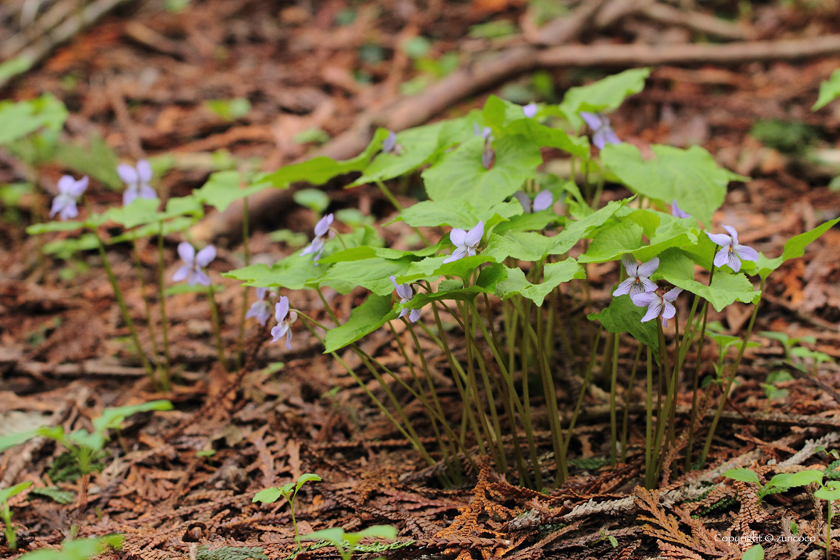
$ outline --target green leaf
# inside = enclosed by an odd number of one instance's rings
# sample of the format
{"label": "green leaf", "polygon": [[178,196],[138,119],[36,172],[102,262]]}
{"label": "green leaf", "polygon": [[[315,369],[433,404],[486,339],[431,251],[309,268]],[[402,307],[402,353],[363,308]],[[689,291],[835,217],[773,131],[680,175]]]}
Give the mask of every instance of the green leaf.
{"label": "green leaf", "polygon": [[812,111],[816,111],[823,107],[838,97],[840,97],[840,69],[833,72],[828,80],[821,83],[818,99],[812,107]]}
{"label": "green leaf", "polygon": [[562,218],[551,210],[537,212],[517,215],[511,217],[506,221],[498,224],[494,230],[494,233],[501,235],[507,232],[518,232],[541,231],[552,224],[562,223]]}
{"label": "green leaf", "polygon": [[833,489],[822,487],[814,492],[814,496],[819,499],[828,501],[832,502],[840,499],[840,489],[837,488]]}
{"label": "green leaf", "polygon": [[518,136],[541,147],[559,149],[582,158],[588,158],[590,151],[588,139],[584,137],[569,136],[565,131],[543,125],[531,118],[526,117],[521,106],[491,95],[486,103],[482,112],[486,126],[490,126],[496,136],[502,138],[509,135]]}
{"label": "green leaf", "polygon": [[32,486],[33,482],[31,481],[27,481],[0,491],[0,504],[7,502],[11,498],[19,494],[31,486]]}
{"label": "green leaf", "polygon": [[435,227],[448,225],[454,228],[470,229],[483,220],[485,224],[485,231],[507,219],[522,213],[522,207],[518,202],[512,201],[499,203],[487,208],[476,208],[467,200],[447,200],[443,201],[423,201],[404,209],[399,217],[409,225],[416,227]]}
{"label": "green leaf", "polygon": [[319,475],[311,473],[303,473],[299,478],[297,482],[295,488],[297,492],[302,486],[308,482],[314,482],[323,481]]}
{"label": "green leaf", "polygon": [[357,286],[361,286],[380,296],[390,295],[394,288],[389,276],[401,276],[409,271],[410,266],[417,259],[411,258],[392,259],[380,258],[373,258],[361,260],[343,261],[335,264],[323,275],[309,283],[310,286],[325,285],[332,287],[344,295]]}
{"label": "green leaf", "polygon": [[296,203],[309,209],[318,214],[322,214],[326,210],[329,205],[330,201],[329,197],[321,190],[317,189],[304,189],[294,192],[293,199]]}
{"label": "green leaf", "polygon": [[658,330],[655,319],[644,323],[640,322],[646,312],[646,308],[636,306],[627,294],[619,297],[613,297],[609,306],[599,313],[587,315],[589,320],[598,320],[608,332],[615,333],[627,332],[637,340],[651,349],[653,357],[658,363],[660,355]]}
{"label": "green leaf", "polygon": [[509,257],[522,261],[536,262],[551,252],[556,238],[549,238],[537,232],[524,232],[512,231],[501,235],[491,234],[489,241],[482,254],[496,261],[500,262]]}
{"label": "green leaf", "polygon": [[725,472],[723,476],[735,480],[752,483],[761,486],[760,480],[757,474],[753,470],[745,468],[734,468],[736,469],[731,469]]}
{"label": "green leaf", "polygon": [[114,190],[122,189],[124,186],[116,170],[119,163],[117,155],[105,141],[102,137],[93,133],[89,138],[87,147],[75,142],[61,142],[57,144],[52,158],[66,167],[84,175],[89,175]]}
{"label": "green leaf", "polygon": [[324,529],[300,536],[300,540],[325,540],[343,549],[342,545],[345,533],[341,527]]}
{"label": "green leaf", "polygon": [[749,548],[742,556],[741,560],[764,560],[764,552],[763,548],[760,544],[756,544]]}
{"label": "green leaf", "polygon": [[62,550],[48,549],[42,549],[27,553],[19,557],[22,560],[88,560],[103,553],[109,547],[120,548],[123,541],[123,535],[109,535],[104,537],[72,540],[68,540],[62,541]]}
{"label": "green leaf", "polygon": [[375,525],[354,534],[361,538],[381,538],[390,540],[394,540],[397,536],[397,532],[395,527],[388,525]]}
{"label": "green leaf", "polygon": [[723,204],[729,181],[748,179],[718,166],[711,155],[701,147],[693,146],[685,150],[668,146],[658,145],[651,146],[656,158],[644,161],[637,147],[625,143],[618,145],[608,145],[601,152],[602,161],[608,170],[613,173],[626,185],[637,193],[669,204],[676,199],[681,208],[688,209],[692,216],[707,225],[711,225],[712,214]]}
{"label": "green leaf", "polygon": [[625,205],[630,202],[631,198],[619,201],[611,201],[603,208],[579,220],[568,223],[562,232],[556,236],[551,238],[551,244],[547,253],[553,255],[566,253],[579,241],[592,235],[596,229],[603,225],[620,209]]}
{"label": "green leaf", "polygon": [[56,487],[48,487],[44,488],[33,488],[31,494],[36,495],[41,495],[47,497],[60,504],[65,505],[73,503],[75,499],[75,493],[68,491],[63,491]]}
{"label": "green leaf", "polygon": [[387,129],[378,129],[371,142],[359,156],[348,160],[338,161],[326,156],[321,156],[296,164],[285,166],[274,172],[257,177],[259,183],[268,182],[272,186],[278,188],[286,188],[289,184],[301,181],[305,181],[314,185],[320,185],[337,176],[356,171],[361,171],[365,169],[376,152],[380,150],[382,143],[388,134]]}
{"label": "green leaf", "polygon": [[0,145],[9,143],[24,137],[43,128],[55,133],[61,130],[68,115],[67,111],[63,103],[49,93],[32,100],[17,102],[5,101],[0,103]]}
{"label": "green leaf", "polygon": [[300,256],[298,252],[275,263],[272,267],[262,264],[252,265],[221,274],[223,276],[243,281],[245,286],[260,287],[281,287],[293,290],[303,289],[308,282],[317,280],[330,269],[327,265],[315,265],[311,255]]}
{"label": "green leaf", "polygon": [[16,433],[3,436],[0,436],[0,453],[10,448],[21,444],[37,436],[37,431],[27,431],[29,432]]}
{"label": "green leaf", "polygon": [[210,175],[208,180],[203,187],[192,192],[195,199],[214,207],[220,212],[226,210],[231,203],[249,196],[272,186],[268,181],[260,181],[241,188],[242,176],[239,171],[220,171]]}
{"label": "green leaf", "polygon": [[542,157],[538,147],[519,136],[506,136],[494,142],[495,156],[495,163],[491,169],[485,169],[481,160],[484,147],[484,139],[480,137],[469,138],[453,151],[443,156],[440,161],[422,173],[426,191],[430,199],[437,201],[457,199],[467,199],[475,208],[488,208],[512,195],[521,188],[524,181],[535,176],[536,167],[542,163]]}
{"label": "green leaf", "polygon": [[642,68],[628,70],[605,78],[589,85],[571,88],[567,91],[559,108],[576,130],[582,126],[583,122],[579,116],[579,111],[594,112],[608,112],[619,107],[628,96],[638,93],[644,89],[645,80],[650,74],[650,68]]}
{"label": "green leaf", "polygon": [[611,261],[619,259],[625,253],[630,253],[642,247],[642,227],[631,221],[622,221],[606,227],[598,232],[593,239],[586,253],[579,258],[582,263]]}
{"label": "green leaf", "polygon": [[792,488],[804,486],[813,483],[822,483],[823,475],[823,471],[811,470],[807,470],[794,473],[784,473],[776,475],[767,483],[766,488]]}
{"label": "green leaf", "polygon": [[235,98],[228,100],[207,100],[204,105],[212,112],[226,120],[235,120],[247,116],[251,109],[251,105],[248,99],[244,98]]}
{"label": "green leaf", "polygon": [[437,123],[429,125],[413,128],[397,133],[398,152],[380,153],[364,168],[362,176],[351,184],[350,187],[387,180],[407,174],[432,161],[444,148],[440,143],[440,136],[444,123]]}
{"label": "green leaf", "polygon": [[19,55],[0,64],[0,81],[6,82],[15,76],[22,74],[29,70],[33,66],[34,61],[30,55]]}
{"label": "green leaf", "polygon": [[751,282],[743,273],[729,274],[720,269],[716,270],[711,286],[706,285],[694,280],[694,263],[681,249],[673,248],[661,253],[659,267],[653,276],[654,279],[661,278],[676,286],[688,291],[705,299],[711,303],[717,311],[722,311],[726,306],[738,301],[745,303],[752,303],[760,292],[755,290]]}
{"label": "green leaf", "polygon": [[802,257],[807,246],[820,237],[827,231],[835,225],[840,222],[840,217],[826,222],[811,230],[790,238],[785,244],[782,255],[773,259],[768,259],[762,254],[759,255],[759,261],[756,267],[760,276],[766,279],[772,271],[776,269],[786,261],[795,258]]}
{"label": "green leaf", "polygon": [[164,212],[157,212],[162,202],[158,199],[153,199],[137,198],[127,206],[116,207],[108,210],[106,214],[109,219],[126,228],[133,228],[139,225],[148,223],[161,221]]}
{"label": "green leaf", "polygon": [[465,257],[455,261],[444,264],[445,256],[427,258],[423,260],[414,262],[410,265],[409,270],[402,276],[397,277],[397,283],[415,282],[422,279],[433,280],[440,276],[456,276],[466,282],[475,270],[484,263],[494,261],[491,256],[481,253],[477,255]]}
{"label": "green leaf", "polygon": [[533,302],[538,306],[542,305],[546,296],[554,289],[562,283],[575,279],[582,279],[586,277],[583,269],[573,258],[569,258],[564,261],[546,264],[543,271],[543,282],[538,284],[531,284],[525,277],[520,268],[508,269],[507,277],[496,286],[496,295],[502,299],[507,299],[517,294]]}
{"label": "green leaf", "polygon": [[167,400],[157,400],[135,405],[119,407],[106,408],[99,417],[93,419],[92,423],[96,431],[103,434],[106,429],[119,429],[126,418],[133,415],[141,412],[154,411],[165,411],[172,410],[173,406],[171,402]]}
{"label": "green leaf", "polygon": [[216,294],[224,291],[224,286],[218,284],[207,287],[198,284],[194,285],[190,285],[186,283],[179,283],[174,285],[167,287],[164,292],[165,297],[168,297],[181,294],[207,294],[209,290]]}
{"label": "green leaf", "polygon": [[372,293],[364,303],[352,311],[350,317],[346,323],[327,332],[325,344],[325,353],[333,352],[358,340],[381,327],[387,322],[396,318],[398,313],[392,308],[391,297],[380,296]]}
{"label": "green leaf", "polygon": [[279,487],[270,487],[259,492],[253,497],[252,502],[253,503],[259,502],[264,503],[274,503],[283,495]]}

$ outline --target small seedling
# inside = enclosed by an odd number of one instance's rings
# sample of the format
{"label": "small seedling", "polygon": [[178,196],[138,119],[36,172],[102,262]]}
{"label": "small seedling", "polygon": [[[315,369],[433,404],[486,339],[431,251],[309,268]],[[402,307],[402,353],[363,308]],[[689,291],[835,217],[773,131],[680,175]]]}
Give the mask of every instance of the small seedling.
{"label": "small seedling", "polygon": [[97,538],[93,538],[70,540],[63,541],[61,549],[44,549],[31,552],[21,556],[19,560],[88,560],[105,552],[109,548],[120,549],[124,538],[120,533]]}
{"label": "small seedling", "polygon": [[168,401],[162,400],[129,406],[112,408],[106,408],[100,416],[92,420],[94,430],[92,434],[85,429],[79,429],[67,435],[62,426],[50,427],[43,427],[33,431],[0,437],[0,452],[25,442],[35,437],[39,436],[54,440],[70,452],[76,458],[81,475],[90,474],[95,457],[104,447],[109,438],[106,432],[112,429],[119,430],[124,420],[128,417],[139,412],[171,410],[173,405]]}
{"label": "small seedling", "polygon": [[5,533],[7,545],[13,550],[17,550],[16,533],[11,522],[12,513],[9,507],[8,500],[14,496],[19,494],[34,484],[30,481],[28,481],[4,490],[0,491],[0,518],[2,518],[5,524]]}
{"label": "small seedling", "polygon": [[814,492],[814,496],[820,499],[828,502],[828,509],[826,535],[826,559],[829,559],[831,555],[831,527],[834,510],[833,502],[840,499],[840,481],[831,481]]}
{"label": "small seedling", "polygon": [[361,540],[365,538],[380,538],[390,540],[396,539],[397,532],[393,526],[381,525],[377,525],[356,533],[347,533],[340,527],[325,529],[308,534],[303,536],[297,537],[298,541],[304,540],[311,541],[326,541],[335,546],[343,560],[351,560],[354,552],[357,548]]}
{"label": "small seedling", "polygon": [[299,536],[294,510],[294,501],[298,492],[303,485],[311,481],[315,482],[323,480],[317,474],[307,473],[301,475],[295,484],[290,482],[280,487],[273,487],[262,490],[255,495],[252,502],[273,503],[282,496],[289,502],[290,510],[295,536]]}
{"label": "small seedling", "polygon": [[773,476],[766,485],[762,485],[757,475],[753,470],[745,468],[737,468],[726,471],[723,476],[732,479],[756,484],[760,488],[757,494],[760,501],[767,495],[784,492],[792,488],[801,487],[815,482],[822,484],[823,472],[815,470],[807,470],[794,473],[783,473]]}

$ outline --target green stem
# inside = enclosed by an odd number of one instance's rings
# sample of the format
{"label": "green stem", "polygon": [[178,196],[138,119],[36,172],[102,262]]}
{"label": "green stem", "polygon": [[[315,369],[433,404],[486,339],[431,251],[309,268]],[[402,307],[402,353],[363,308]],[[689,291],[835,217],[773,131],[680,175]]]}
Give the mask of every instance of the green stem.
{"label": "green stem", "polygon": [[164,272],[165,268],[164,249],[164,234],[163,223],[161,220],[160,224],[158,238],[158,288],[163,344],[165,375],[167,379],[171,380],[170,346],[168,332],[168,321],[166,311],[166,301],[164,285]]}
{"label": "green stem", "polygon": [[629,423],[629,417],[630,401],[636,374],[642,351],[644,345],[640,343],[638,347],[632,368],[630,378],[625,395],[624,403],[623,420],[621,443],[621,462],[625,464],[627,453],[627,446]]}
{"label": "green stem", "polygon": [[[694,442],[694,426],[696,419],[697,398],[699,389],[699,375],[705,341],[705,337],[708,315],[708,308],[709,304],[708,300],[704,300],[702,315],[702,324],[698,346],[698,350],[693,377],[692,406],[689,421],[689,432],[686,453],[686,470],[690,469]],[[711,284],[714,276],[715,268],[713,264],[710,274],[709,287]],[[695,296],[695,302],[692,307],[692,315],[694,311],[699,296]],[[688,344],[685,348],[686,354],[688,349]]]}
{"label": "green stem", "polygon": [[731,375],[727,378],[723,392],[705,442],[703,450],[699,459],[701,465],[705,463],[712,441],[732,384],[736,375],[752,332],[757,314],[764,291],[766,278],[762,277],[760,281],[760,291],[752,313],[744,339],[735,362],[733,366]]}
{"label": "green stem", "polygon": [[[441,335],[438,340],[442,349],[448,360],[452,373],[452,375],[464,404],[463,410],[468,423],[471,428],[480,452],[483,455],[487,453],[483,439],[480,434],[477,423],[472,410],[470,402],[469,394],[464,385],[467,376],[453,355],[448,345],[437,307],[436,302],[432,302],[432,307],[438,332]],[[480,407],[480,402],[476,404]]]}
{"label": "green stem", "polygon": [[224,348],[221,331],[221,326],[219,314],[212,285],[207,287],[207,296],[210,307],[217,353],[217,357],[219,361],[226,373],[230,373],[226,360]]}
{"label": "green stem", "polygon": [[612,361],[612,371],[610,387],[610,412],[611,434],[611,465],[615,466],[617,458],[617,444],[618,440],[617,429],[616,402],[617,379],[618,373],[618,365],[620,338],[615,333]]}
{"label": "green stem", "polygon": [[96,229],[91,228],[97,240],[98,251],[119,307],[124,321],[128,327],[132,340],[135,345],[143,366],[150,378],[154,381],[154,370],[140,343],[138,334],[130,313],[112,269],[103,241]]}
{"label": "green stem", "polygon": [[[244,352],[244,338],[246,317],[248,310],[248,287],[243,287],[242,306],[239,321],[236,355],[236,366],[237,370],[242,367]],[[248,199],[246,196],[243,200],[242,230],[243,240],[244,263],[246,267],[250,265],[249,230],[249,214]]]}
{"label": "green stem", "polygon": [[568,427],[566,431],[567,435],[564,441],[564,446],[562,452],[564,458],[566,456],[576,422],[578,417],[591,379],[592,373],[597,357],[597,351],[603,330],[603,325],[599,325],[599,328],[592,346],[589,363],[585,372],[583,383]]}
{"label": "green stem", "polygon": [[652,423],[653,399],[653,382],[652,353],[650,347],[646,346],[647,371],[646,392],[647,390],[646,413],[645,460],[645,475],[646,481],[645,485],[648,490],[654,487],[653,449]]}

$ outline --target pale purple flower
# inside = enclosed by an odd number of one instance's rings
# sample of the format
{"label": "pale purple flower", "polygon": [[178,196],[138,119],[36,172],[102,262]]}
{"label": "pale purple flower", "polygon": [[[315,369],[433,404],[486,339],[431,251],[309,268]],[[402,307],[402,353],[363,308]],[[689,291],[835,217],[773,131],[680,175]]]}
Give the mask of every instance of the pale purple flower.
{"label": "pale purple flower", "polygon": [[[391,275],[390,279],[393,284],[400,299],[400,304],[408,303],[413,297],[413,290],[410,284],[396,284],[396,276]],[[416,322],[420,316],[420,309],[402,309],[398,317],[401,318],[408,314],[410,322]]]}
{"label": "pale purple flower", "polygon": [[518,201],[519,201],[525,213],[538,212],[548,209],[552,206],[554,201],[552,193],[547,190],[543,190],[536,195],[532,202],[529,196],[524,191],[518,191],[512,196]]}
{"label": "pale purple flower", "polygon": [[62,221],[73,218],[78,217],[77,200],[87,188],[89,180],[87,176],[77,181],[71,175],[63,175],[56,184],[60,194],[54,198],[49,216],[51,219],[57,212]]}
{"label": "pale purple flower", "polygon": [[286,348],[291,351],[291,345],[292,335],[291,324],[296,321],[298,314],[294,311],[289,312],[289,301],[287,297],[283,295],[278,303],[275,304],[275,315],[278,325],[271,329],[272,338],[271,342],[276,342],[286,335]]}
{"label": "pale purple flower", "polygon": [[123,205],[126,206],[138,198],[147,199],[157,199],[158,197],[153,188],[148,184],[152,177],[152,170],[148,161],[144,159],[138,161],[135,167],[125,164],[120,164],[117,168],[117,172],[121,179],[126,183],[127,187],[123,194]]}
{"label": "pale purple flower", "polygon": [[450,240],[455,245],[455,249],[449,257],[443,261],[444,264],[458,260],[468,255],[471,256],[476,256],[476,249],[484,234],[484,221],[479,221],[477,225],[468,231],[457,227],[450,232]]}
{"label": "pale purple flower", "polygon": [[758,252],[753,248],[739,244],[738,241],[737,231],[731,226],[724,225],[723,228],[731,235],[721,234],[713,234],[706,232],[709,237],[713,242],[722,248],[715,256],[714,261],[714,265],[720,267],[727,263],[734,272],[739,272],[742,260],[746,260],[758,262],[759,258]]}
{"label": "pale purple flower", "polygon": [[600,149],[603,149],[607,143],[614,144],[621,144],[620,140],[616,135],[610,126],[610,122],[608,117],[602,113],[579,112],[580,115],[593,131],[592,143]]}
{"label": "pale purple flower", "polygon": [[536,103],[532,102],[522,107],[523,112],[526,117],[530,118],[534,118],[538,111],[538,107]]}
{"label": "pale purple flower", "polygon": [[655,257],[649,261],[639,265],[634,257],[630,254],[624,254],[621,259],[623,265],[628,277],[617,286],[616,290],[611,294],[615,297],[628,294],[632,297],[638,294],[655,291],[657,287],[655,283],[651,281],[649,277],[656,271],[659,265],[659,258]]}
{"label": "pale purple flower", "polygon": [[301,252],[301,256],[309,254],[314,254],[314,261],[316,266],[324,250],[326,242],[324,238],[330,230],[330,226],[334,219],[334,215],[330,213],[319,220],[314,229],[315,237],[311,243]]}
{"label": "pale purple flower", "polygon": [[476,123],[474,123],[474,132],[475,136],[481,136],[486,140],[490,139],[492,133],[491,128],[486,126],[482,128]]}
{"label": "pale purple flower", "polygon": [[677,203],[676,199],[673,199],[671,207],[671,213],[673,217],[682,218],[689,218],[692,216],[680,209]]}
{"label": "pale purple flower", "polygon": [[268,294],[268,288],[257,287],[256,290],[257,301],[253,303],[246,314],[246,318],[255,318],[262,326],[266,326],[267,323],[271,316],[271,307],[266,298]]}
{"label": "pale purple flower", "polygon": [[185,264],[180,268],[176,272],[173,276],[172,280],[176,282],[186,280],[191,287],[197,284],[207,287],[211,286],[211,280],[204,270],[216,257],[216,250],[213,245],[209,245],[201,250],[197,254],[194,248],[189,242],[181,242],[177,248],[178,253]]}
{"label": "pale purple flower", "polygon": [[395,132],[389,130],[389,134],[383,142],[382,147],[382,153],[391,153],[393,150],[396,154],[400,150],[395,150],[397,147],[397,137]]}
{"label": "pale purple flower", "polygon": [[668,327],[668,320],[674,317],[676,313],[676,309],[672,302],[674,302],[682,291],[682,288],[673,288],[663,295],[653,292],[638,293],[630,296],[633,302],[637,307],[649,307],[641,322],[647,322],[655,318],[660,318],[664,327]]}

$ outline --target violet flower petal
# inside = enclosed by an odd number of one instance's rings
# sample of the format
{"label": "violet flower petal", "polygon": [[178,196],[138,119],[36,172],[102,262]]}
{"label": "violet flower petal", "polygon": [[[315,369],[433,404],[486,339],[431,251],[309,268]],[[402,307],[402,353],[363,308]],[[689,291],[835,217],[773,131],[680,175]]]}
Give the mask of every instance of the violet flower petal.
{"label": "violet flower petal", "polygon": [[538,111],[538,107],[536,103],[532,102],[522,107],[523,112],[526,117],[530,118],[534,118]]}
{"label": "violet flower petal", "polygon": [[542,211],[550,208],[553,204],[554,201],[552,192],[548,190],[544,190],[539,192],[536,196],[533,201],[533,211],[536,212]]}
{"label": "violet flower petal", "polygon": [[612,295],[614,297],[618,297],[624,295],[630,294],[631,289],[635,284],[635,278],[632,277],[624,279],[613,292]]}
{"label": "violet flower petal", "polygon": [[289,311],[289,299],[285,296],[280,297],[280,301],[275,304],[275,318],[280,324],[285,318]]}
{"label": "violet flower petal", "polygon": [[484,234],[484,224],[483,220],[478,222],[478,224],[471,229],[466,234],[464,242],[468,247],[473,247],[477,246],[480,242]]}
{"label": "violet flower petal", "polygon": [[513,196],[521,205],[525,213],[531,213],[531,201],[527,194],[522,191],[517,191]]}
{"label": "violet flower petal", "polygon": [[197,254],[195,258],[196,265],[200,267],[205,267],[211,262],[215,259],[217,253],[216,249],[213,245],[209,245],[204,248],[200,250]]}
{"label": "violet flower petal", "polygon": [[631,254],[627,253],[627,254],[622,255],[621,260],[626,272],[628,277],[634,277],[638,276],[638,263],[636,259]]}
{"label": "violet flower petal", "polygon": [[654,257],[653,259],[638,266],[637,273],[638,277],[648,277],[652,275],[658,268],[660,262],[658,257]]}
{"label": "violet flower petal", "polygon": [[732,239],[729,235],[723,234],[714,234],[706,232],[707,236],[717,245],[723,247],[727,247],[732,244]]}
{"label": "violet flower petal", "polygon": [[186,242],[182,242],[177,246],[177,251],[180,257],[185,263],[192,264],[195,259],[195,249],[190,243]]}

